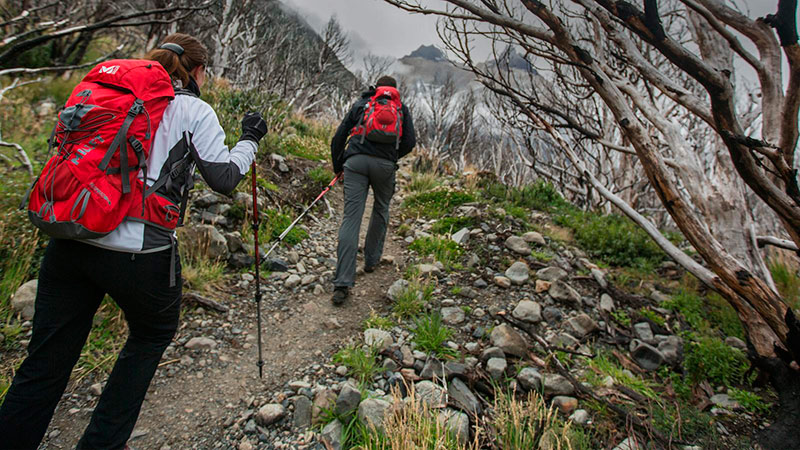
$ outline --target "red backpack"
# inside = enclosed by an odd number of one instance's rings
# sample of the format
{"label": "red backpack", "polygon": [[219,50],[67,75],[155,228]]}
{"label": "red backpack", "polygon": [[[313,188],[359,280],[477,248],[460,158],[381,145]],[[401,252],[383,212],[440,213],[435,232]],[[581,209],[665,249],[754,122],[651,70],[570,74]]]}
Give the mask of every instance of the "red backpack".
{"label": "red backpack", "polygon": [[94,67],[75,88],[60,113],[49,142],[50,147],[58,149],[32,186],[28,200],[28,216],[34,224],[52,237],[67,239],[98,238],[111,232],[127,217],[168,229],[175,229],[181,211],[172,201],[146,190],[139,174],[147,174],[146,162],[151,150],[152,141],[165,109],[175,94],[169,75],[158,62],[143,60],[111,60]]}
{"label": "red backpack", "polygon": [[397,150],[402,136],[402,123],[403,119],[402,106],[398,90],[394,87],[380,86],[369,100],[365,108],[364,114],[360,119],[358,124],[353,130],[350,136],[361,136],[361,144],[365,139],[379,143],[394,143]]}

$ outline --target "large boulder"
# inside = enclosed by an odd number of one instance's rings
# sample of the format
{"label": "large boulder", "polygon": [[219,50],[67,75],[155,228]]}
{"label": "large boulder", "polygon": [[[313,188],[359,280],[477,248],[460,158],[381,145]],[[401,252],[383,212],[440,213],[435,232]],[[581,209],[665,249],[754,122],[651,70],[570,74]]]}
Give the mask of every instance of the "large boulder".
{"label": "large boulder", "polygon": [[442,387],[430,381],[425,380],[419,382],[415,385],[416,395],[420,402],[427,404],[431,408],[440,408],[446,406],[447,402],[447,391]]}
{"label": "large boulder", "polygon": [[482,409],[480,404],[475,395],[464,382],[457,378],[453,378],[451,382],[448,385],[448,392],[451,400],[458,406],[471,414],[480,414]]}
{"label": "large boulder", "polygon": [[469,441],[469,417],[465,413],[449,408],[447,408],[438,414],[437,419],[440,424],[446,426],[447,428],[457,440],[460,445],[467,445]]}
{"label": "large boulder", "polygon": [[542,309],[540,304],[536,302],[528,300],[522,300],[512,312],[513,317],[522,321],[530,323],[539,323],[542,319]]}
{"label": "large boulder", "polygon": [[513,284],[517,285],[521,285],[528,281],[529,277],[529,267],[525,262],[521,261],[517,261],[510,266],[505,272],[505,276],[510,279]]}
{"label": "large boulder", "polygon": [[326,444],[326,448],[334,450],[342,450],[342,443],[343,425],[337,418],[322,429],[321,436],[322,442]]}
{"label": "large boulder", "polygon": [[30,280],[19,287],[11,299],[11,305],[14,312],[19,313],[24,320],[33,320],[35,309],[35,301],[38,285],[38,280]]}
{"label": "large boulder", "polygon": [[386,416],[392,405],[391,403],[385,400],[377,398],[369,398],[360,403],[358,410],[358,417],[361,423],[369,428],[373,428],[381,432],[384,432],[384,423]]}
{"label": "large boulder", "polygon": [[336,401],[335,412],[340,416],[347,416],[356,411],[361,400],[361,392],[357,387],[350,383],[345,383],[342,388]]}
{"label": "large boulder", "polygon": [[490,336],[491,341],[493,346],[497,347],[503,350],[504,353],[523,358],[527,355],[527,344],[522,336],[513,328],[507,324],[501,324],[493,329]]}

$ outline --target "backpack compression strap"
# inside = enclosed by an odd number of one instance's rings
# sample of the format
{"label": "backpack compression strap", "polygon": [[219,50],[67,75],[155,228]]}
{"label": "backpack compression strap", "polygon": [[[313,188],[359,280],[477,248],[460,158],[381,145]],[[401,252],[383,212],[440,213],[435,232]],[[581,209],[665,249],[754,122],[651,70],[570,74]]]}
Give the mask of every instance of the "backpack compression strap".
{"label": "backpack compression strap", "polygon": [[[115,173],[118,169],[121,173],[122,191],[123,195],[129,193],[131,189],[130,187],[129,172],[132,167],[128,167],[127,137],[128,131],[133,121],[140,113],[144,112],[144,102],[140,99],[136,99],[129,110],[125,119],[120,129],[117,133],[103,159],[98,167],[108,174]],[[143,155],[138,154],[142,150],[141,143],[132,137],[132,141],[133,147],[139,159],[139,166],[143,163]],[[118,150],[120,154],[120,167],[117,169],[108,167],[113,156]]]}

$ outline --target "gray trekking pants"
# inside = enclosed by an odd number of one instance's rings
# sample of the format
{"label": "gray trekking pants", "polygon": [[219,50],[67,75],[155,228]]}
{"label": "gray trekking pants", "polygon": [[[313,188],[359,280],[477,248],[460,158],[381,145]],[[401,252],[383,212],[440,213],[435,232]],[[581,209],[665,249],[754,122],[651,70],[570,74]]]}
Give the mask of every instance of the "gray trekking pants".
{"label": "gray trekking pants", "polygon": [[373,209],[364,245],[364,261],[366,266],[376,266],[381,260],[389,218],[389,205],[394,192],[396,164],[389,160],[362,154],[358,154],[348,158],[344,165],[344,214],[339,232],[339,238],[337,252],[337,264],[334,282],[335,287],[350,287],[354,285],[359,234],[369,188],[371,185],[374,195]]}

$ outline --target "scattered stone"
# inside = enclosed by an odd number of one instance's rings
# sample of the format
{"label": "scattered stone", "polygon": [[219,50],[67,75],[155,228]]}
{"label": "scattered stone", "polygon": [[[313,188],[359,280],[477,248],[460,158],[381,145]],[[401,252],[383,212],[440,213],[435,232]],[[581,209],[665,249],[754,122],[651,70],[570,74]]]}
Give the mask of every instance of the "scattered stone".
{"label": "scattered stone", "polygon": [[277,164],[278,170],[282,173],[288,173],[290,170],[286,162],[285,157],[276,153],[272,153],[269,157],[272,163],[273,168]]}
{"label": "scattered stone", "polygon": [[535,291],[536,293],[540,293],[547,292],[551,287],[552,283],[548,281],[537,279],[535,283]]}
{"label": "scattered stone", "polygon": [[650,298],[654,300],[659,303],[661,303],[670,300],[670,297],[663,293],[655,289],[653,289],[650,294]]}
{"label": "scattered stone", "polygon": [[733,336],[730,336],[725,339],[725,343],[730,346],[741,350],[746,351],[747,347],[746,343],[742,340],[738,338]]}
{"label": "scattered stone", "polygon": [[551,266],[538,270],[536,273],[536,277],[541,280],[548,281],[552,283],[560,280],[565,278],[569,275],[565,270],[558,267]]}
{"label": "scattered stone", "polygon": [[495,276],[494,279],[494,283],[498,286],[505,289],[509,288],[511,285],[511,280],[508,278],[504,276]]}
{"label": "scattered stone", "polygon": [[674,366],[680,363],[682,359],[681,340],[679,337],[671,335],[659,343],[657,349],[664,356],[665,362]]}
{"label": "scattered stone", "polygon": [[323,428],[321,435],[322,440],[329,449],[334,450],[342,450],[342,443],[343,425],[337,418]]}
{"label": "scattered stone", "polygon": [[521,255],[528,256],[531,254],[531,249],[527,242],[523,238],[516,236],[511,236],[505,240],[505,246],[510,250]]}
{"label": "scattered stone", "polygon": [[25,320],[33,320],[35,309],[35,301],[38,285],[38,280],[30,280],[18,288],[11,300],[11,306],[16,313],[20,313],[21,317]]}
{"label": "scattered stone", "polygon": [[358,407],[358,417],[362,424],[368,427],[373,428],[381,432],[384,432],[384,423],[387,413],[391,407],[391,403],[385,400],[376,398],[369,398],[360,403]]}
{"label": "scattered stone", "polygon": [[357,387],[350,383],[345,383],[342,388],[336,400],[336,406],[335,410],[338,415],[343,416],[347,416],[356,410],[361,400],[361,392]]}
{"label": "scattered stone", "polygon": [[557,407],[563,414],[567,415],[572,413],[576,409],[578,405],[578,401],[576,398],[568,396],[555,396],[552,400],[553,405]]}
{"label": "scattered stone", "polygon": [[473,285],[475,288],[484,289],[484,288],[488,287],[488,285],[486,281],[481,278],[478,278],[473,284]]}
{"label": "scattered stone", "polygon": [[637,442],[634,438],[629,437],[624,440],[617,446],[612,450],[644,450],[644,447]]}
{"label": "scattered stone", "polygon": [[394,282],[389,288],[387,292],[387,296],[393,301],[396,301],[399,295],[403,293],[409,286],[409,282],[404,279],[399,279]]}
{"label": "scattered stone", "polygon": [[445,375],[447,379],[452,379],[454,376],[465,377],[467,373],[468,369],[467,364],[454,361],[448,361],[444,366]]}
{"label": "scattered stone", "polygon": [[501,381],[504,377],[505,371],[507,367],[507,362],[505,358],[490,358],[486,364],[486,370],[494,380]]}
{"label": "scattered stone", "polygon": [[490,338],[493,346],[498,347],[505,353],[519,357],[525,357],[527,354],[527,345],[525,341],[519,333],[507,324],[501,324],[492,330]]}
{"label": "scattered stone", "polygon": [[644,369],[650,371],[656,370],[665,360],[664,355],[659,350],[652,346],[637,339],[633,339],[630,344],[630,348],[631,356],[638,365]]}
{"label": "scattered stone", "polygon": [[316,281],[317,277],[314,275],[308,274],[310,275],[306,275],[302,278],[301,283],[302,286],[306,286]]}
{"label": "scattered stone", "polygon": [[90,386],[89,390],[92,395],[99,397],[102,393],[104,387],[102,383],[95,383]]}
{"label": "scattered stone", "polygon": [[466,445],[469,441],[469,417],[464,413],[450,408],[446,408],[436,417],[440,424],[445,425],[452,434],[453,434],[460,445]]}
{"label": "scattered stone", "polygon": [[294,426],[303,429],[311,426],[312,420],[312,403],[310,399],[303,395],[299,395],[292,398],[292,401],[294,405]]}
{"label": "scattered stone", "polygon": [[735,400],[730,398],[728,394],[714,394],[710,399],[711,403],[718,407],[724,408],[730,410],[735,410],[740,409],[740,404]]}
{"label": "scattered stone", "polygon": [[544,238],[540,233],[533,231],[523,234],[522,238],[525,242],[529,243],[533,243],[538,245],[545,246],[546,242]]}
{"label": "scattered stone", "polygon": [[394,372],[400,369],[399,365],[392,359],[390,358],[386,358],[383,363],[382,368],[387,372]]}
{"label": "scattered stone", "polygon": [[538,391],[541,389],[542,381],[542,376],[538,370],[534,368],[528,367],[524,367],[517,376],[517,380],[522,387],[526,390],[531,391],[533,390]]}
{"label": "scattered stone", "polygon": [[528,281],[529,277],[529,273],[530,269],[526,263],[522,261],[517,261],[510,266],[505,272],[505,276],[510,279],[513,284],[517,285],[521,285]]}
{"label": "scattered stone", "polygon": [[555,323],[561,322],[562,318],[563,318],[563,314],[561,310],[552,306],[548,306],[543,309],[542,316],[548,323],[554,324]]}
{"label": "scattered stone", "polygon": [[300,276],[296,274],[292,274],[285,280],[284,285],[287,289],[292,289],[300,285],[302,281],[301,277]]}
{"label": "scattered stone", "polygon": [[441,274],[441,272],[440,268],[435,265],[431,264],[419,264],[418,267],[419,271],[421,275],[437,275]]}
{"label": "scattered stone", "polygon": [[554,283],[549,290],[549,294],[553,299],[574,305],[581,305],[581,298],[579,293],[573,288],[565,282],[559,280]]}
{"label": "scattered stone", "polygon": [[467,266],[468,268],[472,268],[478,266],[480,263],[480,259],[477,255],[473,253],[468,257]]}
{"label": "scattered stone", "polygon": [[429,357],[426,361],[422,371],[420,373],[420,377],[423,379],[430,379],[434,378],[441,379],[446,376],[445,375],[444,365],[438,359],[433,357]]}
{"label": "scattered stone", "polygon": [[638,339],[645,342],[650,344],[654,343],[655,339],[651,328],[649,322],[641,322],[634,324],[634,332]]}
{"label": "scattered stone", "polygon": [[430,381],[421,381],[415,385],[416,394],[420,400],[422,402],[433,408],[440,408],[446,406],[447,400],[447,392],[440,386]]}
{"label": "scattered stone", "polygon": [[591,418],[589,414],[586,410],[582,409],[577,409],[579,410],[575,410],[569,418],[573,423],[584,426],[591,424]]}
{"label": "scattered stone", "polygon": [[215,340],[205,337],[193,337],[184,345],[187,349],[194,350],[210,350],[216,348],[217,344]]}
{"label": "scattered stone", "polygon": [[[319,285],[314,286],[313,293],[316,296],[321,296],[325,294],[325,290],[322,285],[317,284]],[[338,326],[341,327],[341,326],[342,325]]]}
{"label": "scattered stone", "polygon": [[537,323],[542,320],[541,305],[536,302],[528,300],[522,300],[512,312],[513,317],[522,321],[530,323]]}
{"label": "scattered stone", "polygon": [[337,396],[335,392],[329,389],[323,389],[315,392],[312,408],[312,416],[311,418],[313,426],[319,424],[323,419],[322,415],[324,410],[330,409],[332,407],[336,405]]}
{"label": "scattered stone", "polygon": [[579,314],[579,315],[571,318],[566,322],[566,327],[572,335],[579,339],[582,339],[589,334],[599,329],[598,325],[591,317],[586,314]]}
{"label": "scattered stone", "polygon": [[267,404],[260,408],[257,413],[255,419],[258,424],[262,426],[268,426],[278,421],[284,417],[286,413],[284,406],[280,404]]}
{"label": "scattered stone", "polygon": [[217,228],[212,225],[196,225],[185,227],[181,238],[185,241],[184,245],[196,248],[205,248],[207,258],[214,260],[227,260],[229,255],[228,244],[224,236]]}
{"label": "scattered stone", "polygon": [[574,392],[574,386],[564,377],[558,374],[547,374],[543,376],[544,392],[546,396],[571,396]]}
{"label": "scattered stone", "polygon": [[371,328],[364,331],[364,339],[366,344],[371,347],[376,347],[379,351],[383,351],[389,348],[394,342],[394,341],[390,332],[379,329]]}
{"label": "scattered stone", "polygon": [[497,347],[489,347],[482,352],[481,357],[481,361],[485,362],[492,358],[505,358],[505,353],[501,348]]}
{"label": "scattered stone", "polygon": [[460,307],[452,306],[450,307],[446,307],[441,309],[441,313],[442,319],[446,324],[454,325],[462,323],[465,319],[465,313]]}
{"label": "scattered stone", "polygon": [[463,228],[452,235],[451,239],[461,246],[465,245],[469,240],[470,234],[470,230],[467,228]]}
{"label": "scattered stone", "polygon": [[461,408],[471,414],[480,414],[482,410],[481,405],[474,394],[465,383],[458,378],[453,378],[451,382],[448,385],[448,391],[450,399]]}
{"label": "scattered stone", "polygon": [[608,294],[605,293],[601,295],[600,302],[600,310],[610,313],[615,309],[613,298]]}
{"label": "scattered stone", "polygon": [[549,341],[550,344],[557,347],[569,348],[573,348],[580,345],[580,341],[570,334],[565,332],[563,332],[554,336],[552,340]]}

